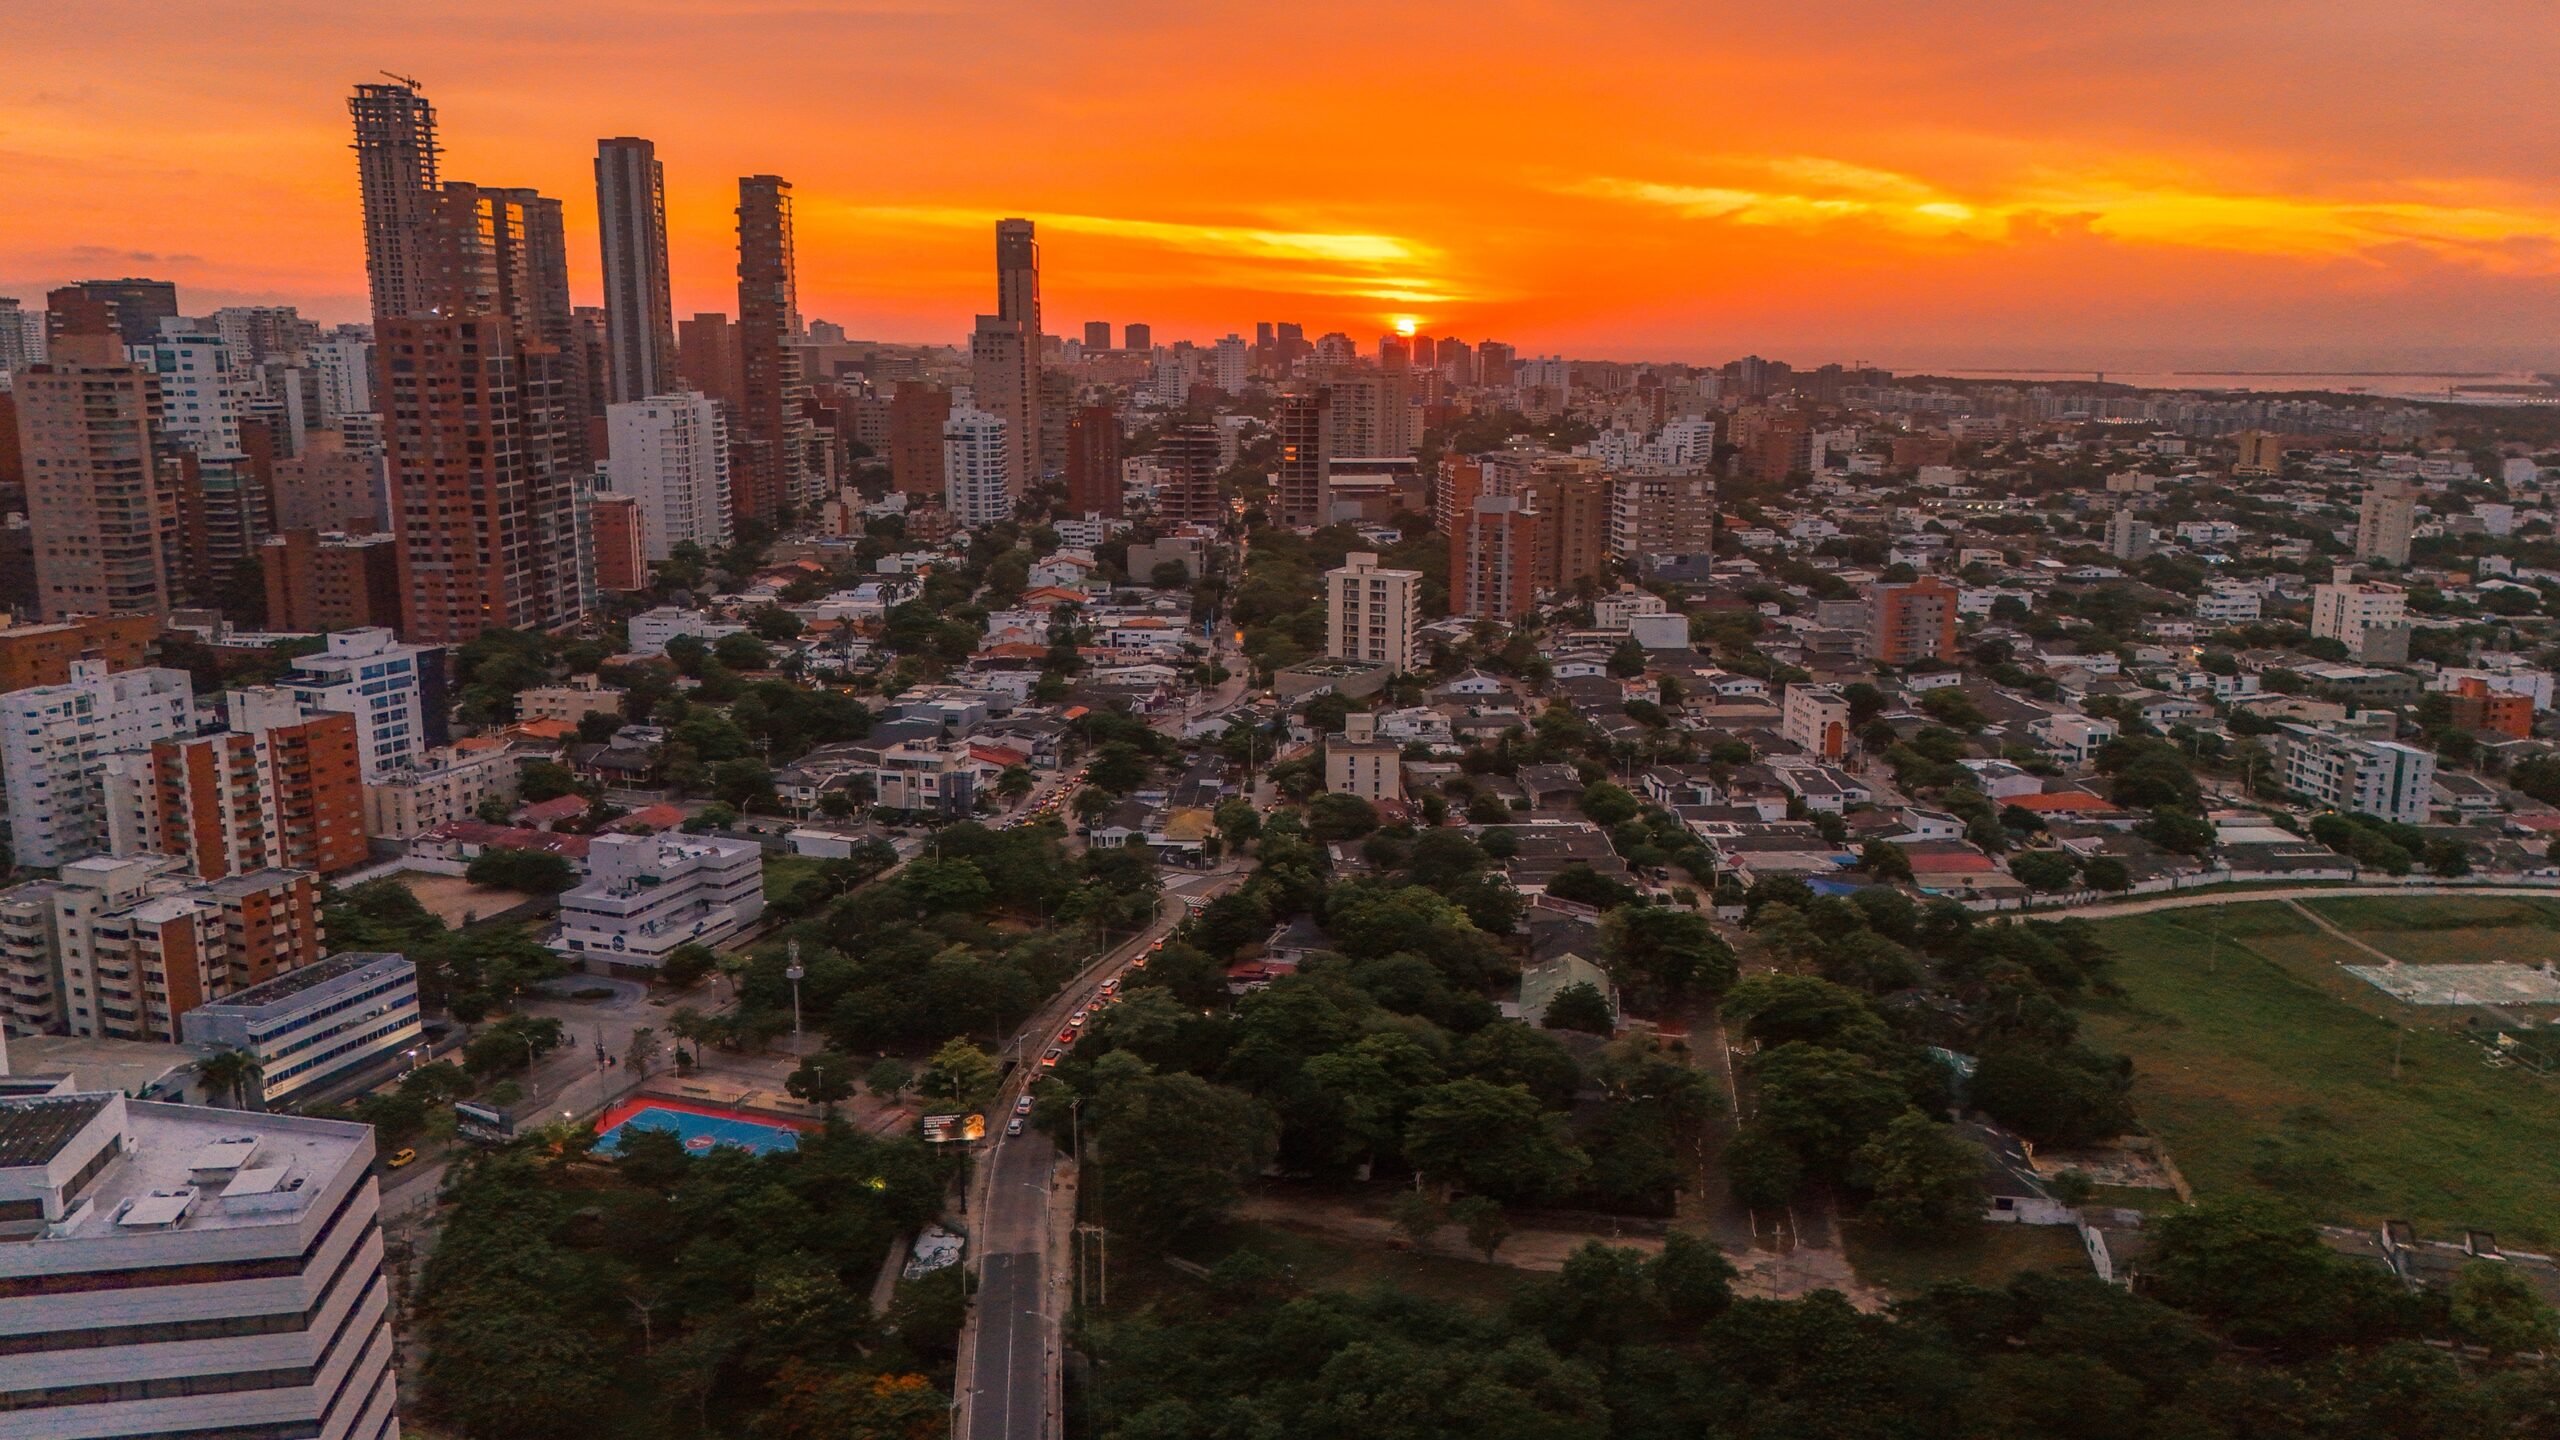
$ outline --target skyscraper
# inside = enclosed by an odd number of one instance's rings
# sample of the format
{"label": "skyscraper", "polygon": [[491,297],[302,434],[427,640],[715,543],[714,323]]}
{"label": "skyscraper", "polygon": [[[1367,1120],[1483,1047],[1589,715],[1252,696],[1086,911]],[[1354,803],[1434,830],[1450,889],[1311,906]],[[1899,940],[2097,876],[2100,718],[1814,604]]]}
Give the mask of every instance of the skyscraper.
{"label": "skyscraper", "polygon": [[1086,321],[1083,328],[1083,347],[1089,353],[1112,349],[1111,339],[1112,329],[1109,321]]}
{"label": "skyscraper", "polygon": [[179,314],[174,282],[134,278],[114,280],[88,280],[63,288],[95,303],[110,307],[115,331],[124,345],[148,345],[160,334],[160,322]]}
{"label": "skyscraper", "polygon": [[549,629],[575,622],[582,606],[575,492],[587,451],[571,357],[567,285],[557,203],[529,192],[438,181],[432,108],[404,83],[360,86],[351,100],[374,299],[379,400],[386,422],[393,527],[400,543],[405,612],[401,630],[412,641],[460,643],[491,627]]}
{"label": "skyscraper", "polygon": [[1109,404],[1085,406],[1075,414],[1068,429],[1066,475],[1068,512],[1078,515],[1093,514],[1116,518],[1123,513],[1121,434],[1117,412]]}
{"label": "skyscraper", "polygon": [[1040,354],[1042,347],[1038,252],[1032,221],[1006,218],[996,224],[997,313],[992,317],[980,316],[972,340],[974,405],[1006,421],[1009,433],[1010,492],[1017,500],[1040,478],[1041,466]]}
{"label": "skyscraper", "polygon": [[679,323],[676,372],[682,388],[693,389],[725,404],[735,413],[743,413],[742,367],[737,326],[723,313],[702,311]]}
{"label": "skyscraper", "polygon": [[700,393],[677,392],[614,405],[609,408],[610,457],[608,462],[612,493],[634,497],[639,507],[642,557],[650,562],[668,559],[675,544],[690,543],[710,552],[726,545],[731,538],[730,449],[727,429],[718,404]]}
{"label": "skyscraper", "polygon": [[776,175],[742,176],[737,211],[741,384],[740,423],[733,437],[732,507],[735,518],[774,524],[786,509],[817,499],[806,472],[810,439],[801,356],[792,342],[799,330],[791,184]]}
{"label": "skyscraper", "polygon": [[922,380],[900,380],[889,402],[889,454],[893,488],[911,496],[939,496],[945,491],[943,427],[953,411],[950,391]]}
{"label": "skyscraper", "polygon": [[1014,510],[1009,481],[1014,469],[1007,420],[978,408],[964,408],[953,411],[944,426],[946,501],[951,517],[964,528],[975,528],[1010,518]]}
{"label": "skyscraper", "polygon": [[165,613],[176,600],[183,553],[178,458],[160,441],[160,388],[152,372],[131,362],[101,309],[80,306],[76,296],[68,303],[83,314],[81,333],[56,333],[49,343],[49,360],[17,374],[14,395],[39,609],[47,621],[83,614]]}
{"label": "skyscraper", "polygon": [[1145,323],[1129,323],[1124,326],[1124,349],[1143,354],[1153,349],[1151,326]]}
{"label": "skyscraper", "polygon": [[1284,396],[1275,410],[1273,424],[1279,446],[1273,484],[1274,520],[1283,527],[1315,526],[1324,523],[1326,506],[1325,485],[1329,452],[1330,400],[1323,391],[1312,394]]}
{"label": "skyscraper", "polygon": [[617,404],[659,395],[674,387],[676,354],[671,301],[662,166],[649,139],[620,137],[599,140],[595,165],[608,349],[608,400]]}
{"label": "skyscraper", "polygon": [[1217,428],[1204,424],[1177,424],[1168,428],[1159,441],[1157,453],[1161,476],[1156,502],[1157,517],[1172,523],[1190,522],[1216,526],[1223,522],[1225,506],[1217,483],[1220,448]]}

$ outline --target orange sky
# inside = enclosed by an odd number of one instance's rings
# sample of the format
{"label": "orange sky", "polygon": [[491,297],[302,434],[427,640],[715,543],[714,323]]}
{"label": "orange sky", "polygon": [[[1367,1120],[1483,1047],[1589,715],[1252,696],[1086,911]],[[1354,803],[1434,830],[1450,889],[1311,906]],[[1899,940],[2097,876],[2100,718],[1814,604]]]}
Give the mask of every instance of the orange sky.
{"label": "orange sky", "polygon": [[1012,213],[1040,220],[1049,329],[1102,317],[1205,340],[1271,318],[1372,338],[1405,314],[1431,333],[1509,339],[1525,352],[1717,361],[1752,350],[1809,363],[2363,366],[2560,363],[2560,25],[2540,0],[2119,0],[2111,5],[1853,0],[1807,5],[1482,0],[1465,5],[984,0],[444,0],[435,6],[85,2],[0,12],[0,293],[26,296],[82,275],[142,273],[178,280],[186,307],[288,300],[327,320],[360,318],[364,279],[344,94],[382,68],[418,76],[439,108],[448,178],[535,186],[568,201],[577,290],[594,296],[592,140],[626,132],[656,139],[669,176],[679,311],[734,308],[730,213],[738,174],[771,170],[796,184],[804,312],[883,339],[954,341],[992,300],[991,220]]}

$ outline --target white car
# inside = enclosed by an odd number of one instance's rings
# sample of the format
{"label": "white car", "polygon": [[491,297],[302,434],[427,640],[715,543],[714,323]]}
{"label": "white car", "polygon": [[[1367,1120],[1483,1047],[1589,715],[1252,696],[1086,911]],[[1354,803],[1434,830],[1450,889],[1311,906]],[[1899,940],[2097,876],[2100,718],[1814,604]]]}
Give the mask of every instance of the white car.
{"label": "white car", "polygon": [[1008,1122],[1006,1132],[1007,1136],[1018,1136],[1022,1134],[1024,1129],[1024,1120],[1017,1117]]}
{"label": "white car", "polygon": [[1016,1115],[1026,1116],[1032,1111],[1034,1101],[1030,1095],[1026,1094],[1018,1098],[1014,1108]]}

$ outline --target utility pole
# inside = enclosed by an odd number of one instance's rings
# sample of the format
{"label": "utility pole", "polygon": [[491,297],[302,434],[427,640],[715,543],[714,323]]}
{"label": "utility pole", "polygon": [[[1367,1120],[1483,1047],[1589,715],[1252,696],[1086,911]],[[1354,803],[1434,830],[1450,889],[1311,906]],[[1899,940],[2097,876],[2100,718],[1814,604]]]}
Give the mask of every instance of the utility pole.
{"label": "utility pole", "polygon": [[800,960],[800,943],[796,938],[788,942],[788,962],[785,974],[792,987],[793,1019],[793,1035],[796,1046],[802,1037],[802,1023],[800,983],[806,974]]}

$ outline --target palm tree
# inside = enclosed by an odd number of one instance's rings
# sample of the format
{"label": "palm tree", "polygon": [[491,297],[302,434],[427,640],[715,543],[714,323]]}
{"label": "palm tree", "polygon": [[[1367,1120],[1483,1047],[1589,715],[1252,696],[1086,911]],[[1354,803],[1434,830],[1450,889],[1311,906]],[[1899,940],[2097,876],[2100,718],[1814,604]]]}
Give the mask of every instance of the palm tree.
{"label": "palm tree", "polygon": [[254,1054],[244,1049],[226,1047],[200,1059],[192,1066],[196,1077],[205,1088],[209,1098],[219,1101],[228,1098],[232,1108],[247,1108],[252,1095],[262,1097],[263,1065]]}

